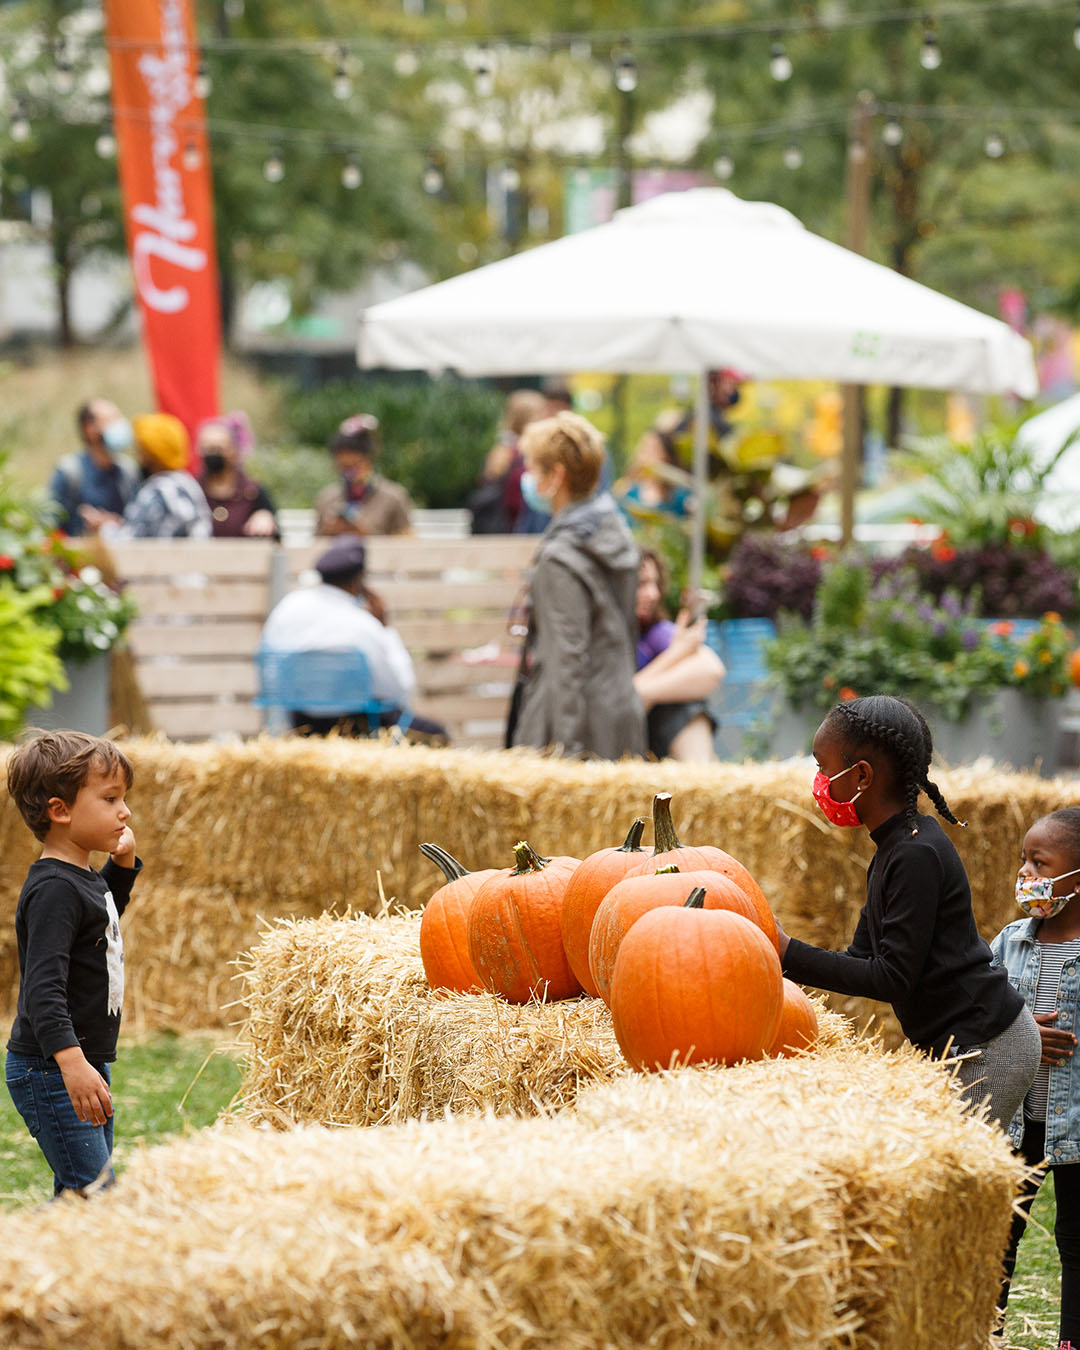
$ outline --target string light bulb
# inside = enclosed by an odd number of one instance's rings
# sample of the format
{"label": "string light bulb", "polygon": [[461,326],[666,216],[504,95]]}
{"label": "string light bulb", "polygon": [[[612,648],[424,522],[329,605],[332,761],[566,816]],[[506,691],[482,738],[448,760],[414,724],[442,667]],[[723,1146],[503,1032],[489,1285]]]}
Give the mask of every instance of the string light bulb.
{"label": "string light bulb", "polygon": [[1078,10],[1074,23],[1072,33],[1072,38],[1073,44],[1076,49],[1080,50],[1080,10]]}
{"label": "string light bulb", "polygon": [[733,175],[735,166],[732,158],[726,154],[721,154],[714,162],[714,173],[717,179],[724,181],[729,180]]}
{"label": "string light bulb", "polygon": [[202,167],[202,155],[196,142],[192,140],[187,140],[181,157],[182,167],[189,172],[194,172]]}
{"label": "string light bulb", "polygon": [[109,159],[115,156],[117,148],[116,139],[110,124],[106,124],[99,133],[95,141],[95,152],[101,159]]}
{"label": "string light bulb", "polygon": [[58,93],[65,95],[71,92],[74,86],[74,75],[70,58],[63,38],[58,37],[54,44],[54,86]]}
{"label": "string light bulb", "polygon": [[31,125],[23,102],[20,98],[16,103],[10,127],[10,135],[12,140],[20,143],[28,140],[31,133]]}
{"label": "string light bulb", "polygon": [[804,156],[801,148],[797,143],[793,142],[787,145],[783,152],[782,158],[784,166],[791,171],[795,171],[801,168],[804,162]]}
{"label": "string light bulb", "polygon": [[783,43],[778,39],[774,39],[771,45],[769,67],[772,78],[779,82],[784,82],[791,78],[793,71],[792,63],[786,52]]}
{"label": "string light bulb", "polygon": [[357,190],[363,181],[363,174],[354,157],[350,154],[346,159],[341,172],[341,186],[350,191]]}
{"label": "string light bulb", "polygon": [[495,70],[493,57],[490,48],[484,43],[478,47],[474,56],[473,65],[474,84],[477,96],[485,99],[491,97],[494,91],[495,77]]}
{"label": "string light bulb", "polygon": [[903,129],[901,124],[895,116],[891,116],[885,123],[882,130],[882,139],[888,146],[897,146],[903,141]]}
{"label": "string light bulb", "polygon": [[520,173],[516,167],[512,165],[506,165],[502,172],[502,185],[505,192],[513,192],[519,189],[521,185],[521,177]]}
{"label": "string light bulb", "polygon": [[207,100],[212,88],[212,82],[204,59],[200,58],[197,64],[192,89],[195,97],[200,100]]}
{"label": "string light bulb", "polygon": [[422,187],[424,192],[431,196],[437,195],[442,191],[444,184],[444,176],[437,162],[433,159],[429,159],[422,178]]}
{"label": "string light bulb", "polygon": [[984,150],[987,156],[993,159],[1001,158],[1004,155],[1006,147],[1003,137],[997,131],[992,131],[988,133],[984,142]]}
{"label": "string light bulb", "polygon": [[273,147],[263,164],[263,176],[268,182],[276,184],[285,177],[285,167],[279,148]]}
{"label": "string light bulb", "polygon": [[353,87],[348,68],[348,50],[343,44],[339,49],[337,63],[332,84],[332,93],[334,98],[340,101],[345,101],[351,97]]}
{"label": "string light bulb", "polygon": [[936,70],[940,67],[942,59],[941,51],[933,25],[932,19],[925,18],[920,50],[920,63],[923,69],[930,71]]}
{"label": "string light bulb", "polygon": [[396,53],[393,60],[394,70],[400,77],[407,78],[415,75],[419,68],[419,59],[414,51],[410,48],[403,48]]}
{"label": "string light bulb", "polygon": [[623,93],[630,94],[637,88],[638,80],[637,66],[630,48],[628,44],[624,43],[613,53],[614,77],[615,88]]}

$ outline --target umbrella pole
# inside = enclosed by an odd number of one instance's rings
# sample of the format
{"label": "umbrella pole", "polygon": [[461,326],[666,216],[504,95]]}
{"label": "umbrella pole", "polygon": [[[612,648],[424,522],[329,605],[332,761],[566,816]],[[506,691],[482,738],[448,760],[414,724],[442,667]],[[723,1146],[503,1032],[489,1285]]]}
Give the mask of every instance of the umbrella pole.
{"label": "umbrella pole", "polygon": [[698,380],[695,401],[693,452],[692,466],[694,483],[695,512],[692,525],[689,577],[690,588],[696,592],[702,589],[705,556],[707,469],[708,458],[707,451],[709,422],[708,380],[706,371],[702,370]]}

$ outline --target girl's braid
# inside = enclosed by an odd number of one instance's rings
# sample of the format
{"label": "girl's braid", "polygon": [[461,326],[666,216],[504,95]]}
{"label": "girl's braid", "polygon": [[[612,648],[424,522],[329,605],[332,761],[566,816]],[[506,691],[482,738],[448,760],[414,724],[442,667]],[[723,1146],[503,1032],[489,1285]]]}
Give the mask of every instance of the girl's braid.
{"label": "girl's braid", "polygon": [[924,790],[939,813],[952,823],[959,824],[938,787],[927,777],[932,751],[932,742],[928,725],[918,711],[905,701],[887,696],[876,696],[838,705],[833,711],[849,726],[848,735],[853,738],[862,737],[885,747],[899,772],[905,798],[905,820],[913,835],[918,833],[917,806],[920,789]]}

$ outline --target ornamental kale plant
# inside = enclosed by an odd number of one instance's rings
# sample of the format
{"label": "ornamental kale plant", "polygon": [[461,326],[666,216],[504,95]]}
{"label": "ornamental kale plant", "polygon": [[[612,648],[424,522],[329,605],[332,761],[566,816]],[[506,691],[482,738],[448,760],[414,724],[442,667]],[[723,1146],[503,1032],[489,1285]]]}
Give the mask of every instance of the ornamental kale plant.
{"label": "ornamental kale plant", "polygon": [[724,583],[725,611],[731,617],[764,617],[775,619],[780,611],[788,611],[809,619],[822,573],[822,556],[828,556],[828,550],[812,548],[767,534],[746,534],[737,544],[731,554]]}
{"label": "ornamental kale plant", "polygon": [[766,658],[775,682],[791,703],[825,708],[837,701],[869,693],[889,693],[936,706],[950,720],[960,720],[978,697],[1011,686],[1036,696],[1057,695],[1065,691],[1072,636],[1056,612],[1045,613],[1037,629],[1021,641],[1015,641],[1008,622],[989,626],[978,618],[980,595],[946,590],[937,601],[920,592],[918,575],[909,568],[888,573],[873,581],[861,559],[842,558],[826,568],[810,621],[791,615],[781,615],[776,639],[766,646]]}

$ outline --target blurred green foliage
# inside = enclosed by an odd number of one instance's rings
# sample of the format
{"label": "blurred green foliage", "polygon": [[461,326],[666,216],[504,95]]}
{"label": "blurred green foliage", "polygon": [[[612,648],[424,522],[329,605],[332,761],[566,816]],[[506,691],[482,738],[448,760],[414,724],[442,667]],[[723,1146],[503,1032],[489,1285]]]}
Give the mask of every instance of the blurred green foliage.
{"label": "blurred green foliage", "polygon": [[[380,474],[405,486],[416,505],[433,509],[463,507],[494,438],[504,399],[495,391],[479,384],[446,377],[434,380],[366,379],[332,381],[311,392],[297,391],[285,397],[282,411],[290,438],[300,447],[326,447],[342,420],[362,411],[379,418],[382,447],[377,466]],[[314,450],[298,458],[306,484],[308,471],[314,486]],[[320,485],[333,479],[332,458],[325,448],[318,450],[326,467]],[[286,499],[293,494],[291,486],[277,496],[278,505],[311,505],[311,496],[299,503]],[[255,471],[267,461],[261,453]]]}

